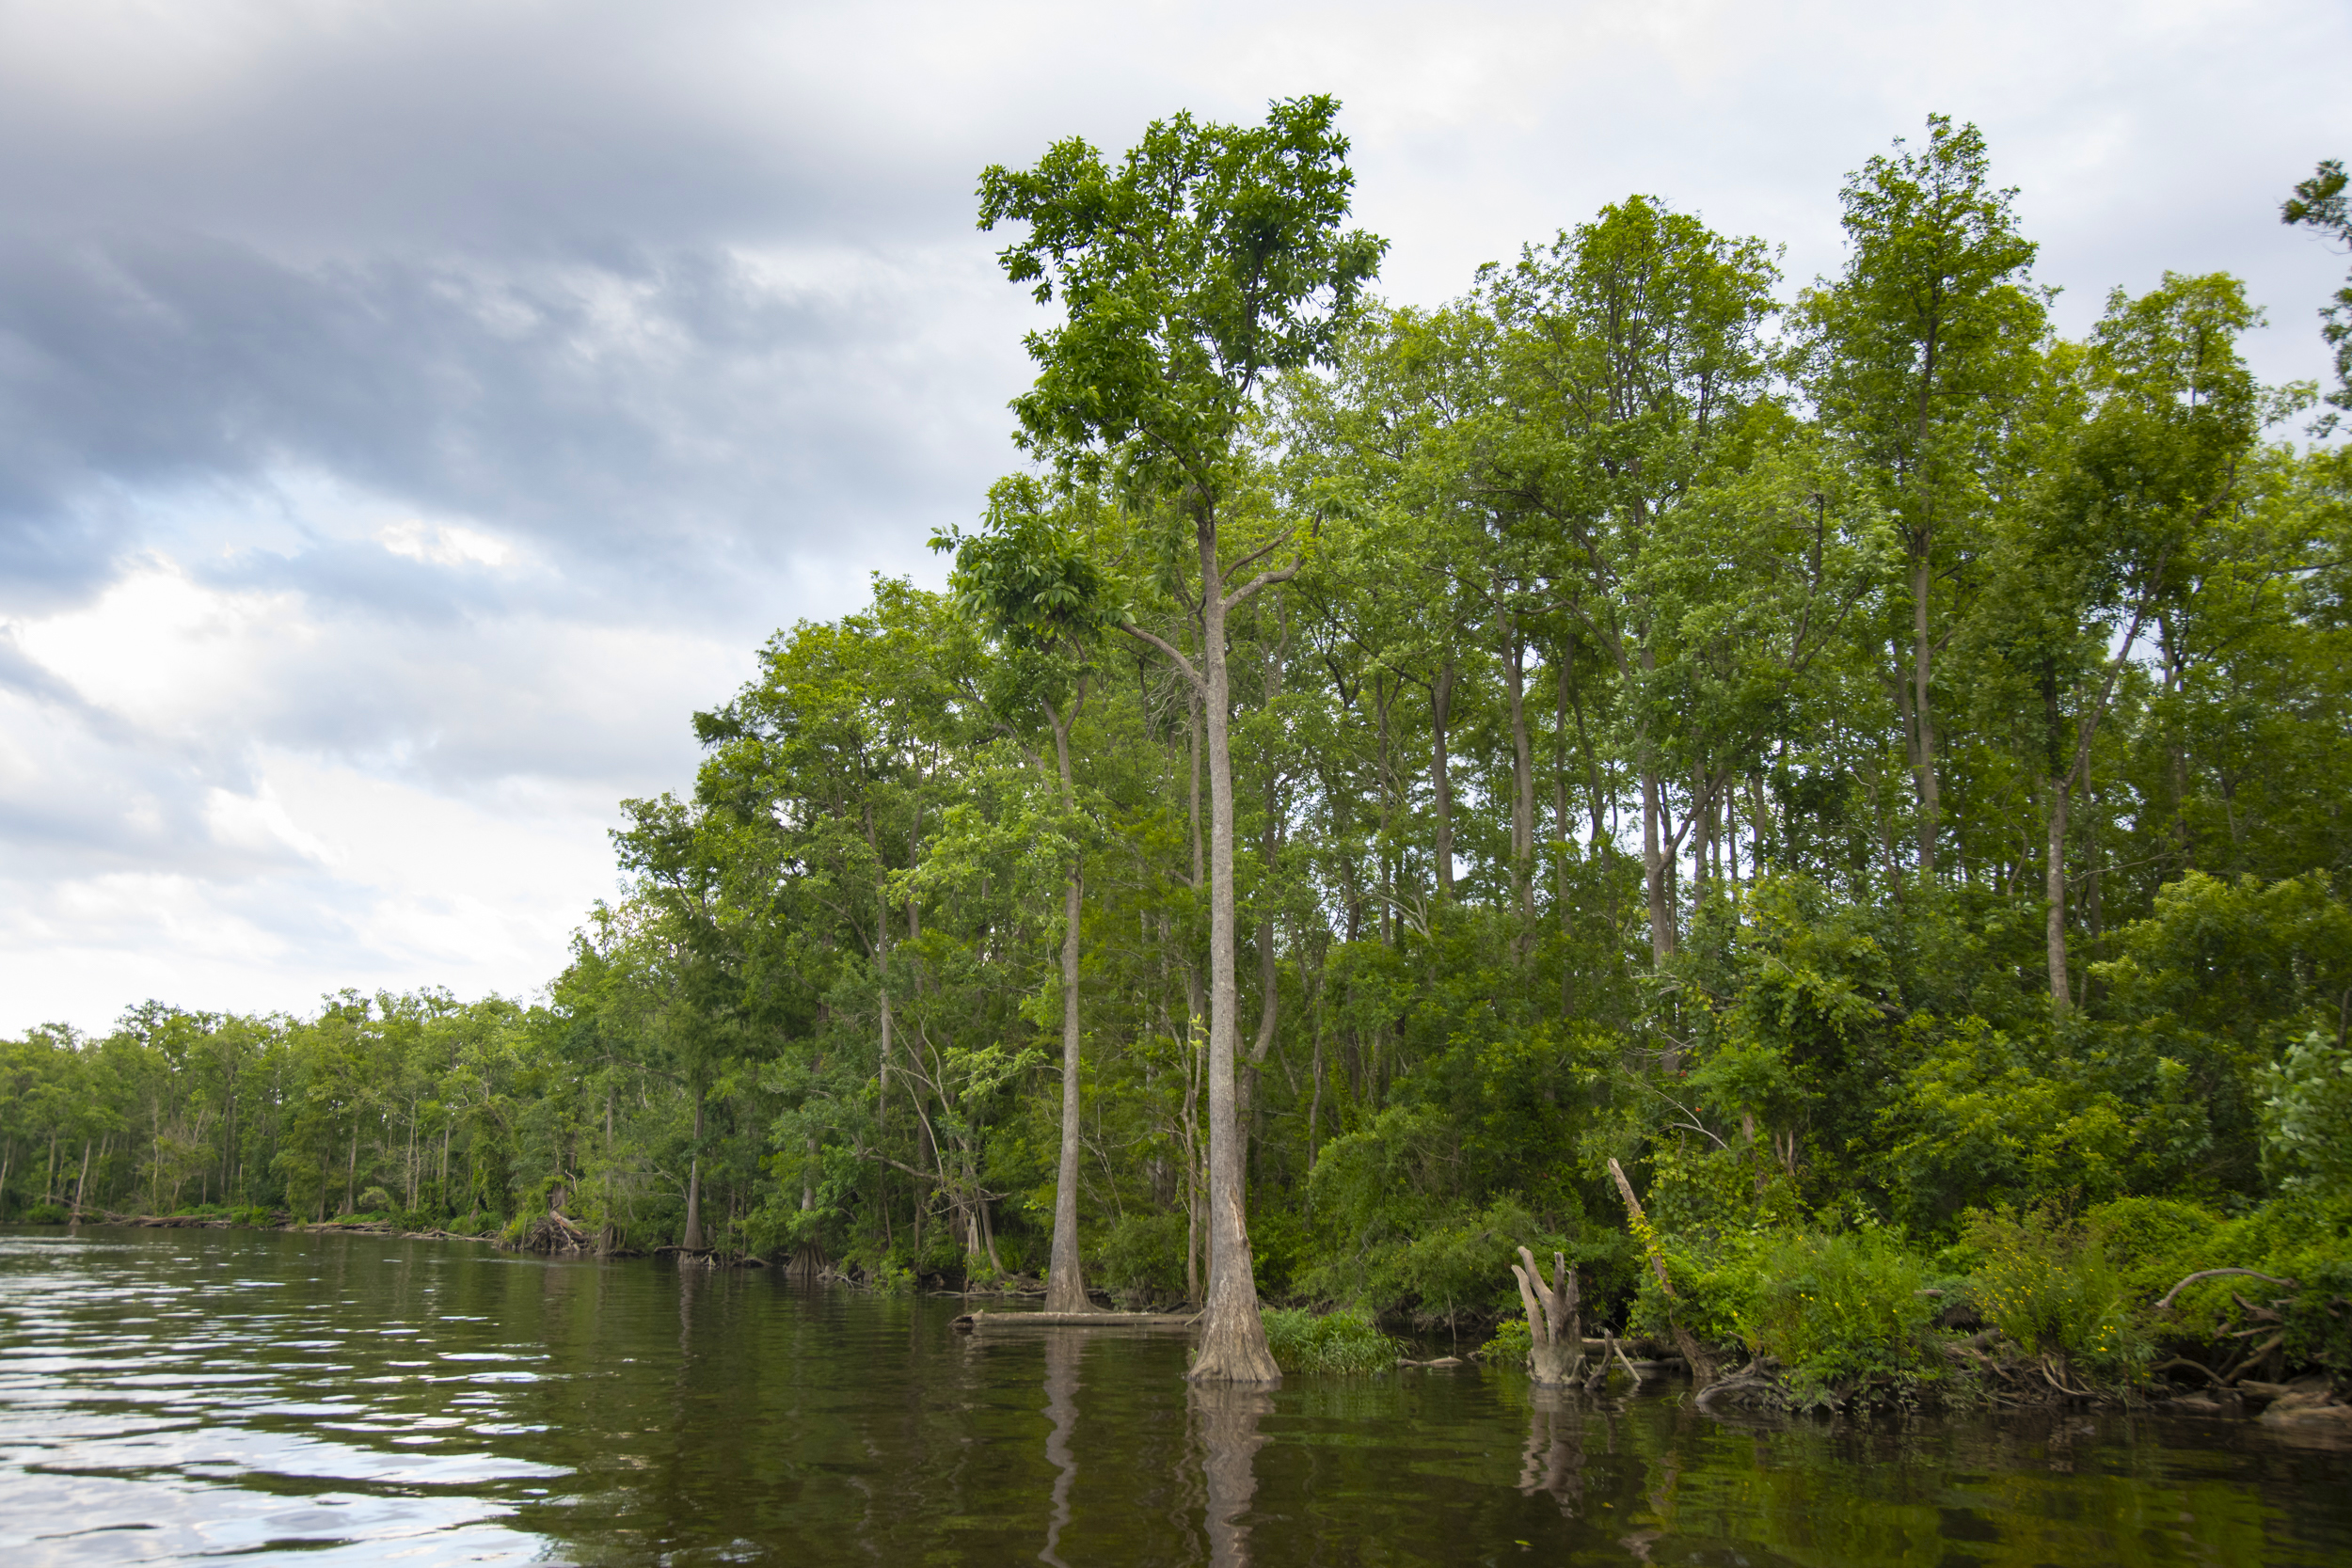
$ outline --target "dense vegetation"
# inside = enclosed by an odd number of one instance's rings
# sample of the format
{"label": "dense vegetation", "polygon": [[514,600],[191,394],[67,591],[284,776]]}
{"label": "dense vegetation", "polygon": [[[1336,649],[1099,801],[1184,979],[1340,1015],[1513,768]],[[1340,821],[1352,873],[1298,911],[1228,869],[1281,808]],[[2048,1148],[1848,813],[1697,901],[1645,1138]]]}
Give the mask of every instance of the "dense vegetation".
{"label": "dense vegetation", "polygon": [[[535,1003],[342,993],[310,1020],[135,1008],[103,1039],[52,1026],[0,1047],[0,1200],[10,1218],[207,1205],[517,1227],[554,1205],[610,1243],[794,1253],[880,1282],[1044,1273],[1059,1189],[1089,1284],[1136,1299],[1200,1299],[1209,1286],[1216,958],[1231,984],[1233,1154],[1261,1292],[1412,1324],[1486,1328],[1515,1309],[1511,1248],[1567,1254],[1594,1314],[1776,1356],[1821,1388],[1935,1382],[1957,1307],[2065,1379],[2127,1380],[2173,1353],[2352,1370],[2351,729],[2352,465],[2284,433],[2318,392],[2257,385],[2238,347],[2262,320],[2231,277],[2169,275],[2067,341],[1977,131],[1940,119],[1851,177],[1844,270],[1788,295],[1771,245],[1638,196],[1493,266],[1436,310],[1359,300],[1379,245],[1345,232],[1345,150],[1317,100],[1247,132],[1174,121],[1113,170],[1069,143],[1025,176],[991,170],[986,216],[1031,226],[1006,266],[1061,311],[1020,413],[1029,466],[991,493],[943,594],[879,578],[867,609],[778,633],[747,689],[693,719],[707,756],[689,793],[629,802],[617,843],[635,892],[586,920],[569,964]],[[2287,217],[2344,237],[2342,171],[2324,165]],[[1230,925],[1216,899],[1219,785],[1230,787]],[[2147,1305],[2190,1270],[2261,1269],[2196,1285],[2159,1317]],[[1228,244],[1266,290],[1220,292]],[[1632,1173],[1648,1218],[1631,1227],[1609,1159]]]}

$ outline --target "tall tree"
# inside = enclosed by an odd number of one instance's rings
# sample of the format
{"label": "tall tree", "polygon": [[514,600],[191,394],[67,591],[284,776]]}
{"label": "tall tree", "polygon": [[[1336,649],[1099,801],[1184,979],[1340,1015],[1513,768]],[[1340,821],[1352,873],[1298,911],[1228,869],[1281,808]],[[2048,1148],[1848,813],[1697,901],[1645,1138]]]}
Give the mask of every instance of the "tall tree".
{"label": "tall tree", "polygon": [[2043,715],[2045,957],[2051,1003],[2062,1014],[2073,1006],[2067,933],[2068,835],[2073,804],[2090,784],[2095,744],[2160,605],[2183,585],[2185,559],[2237,501],[2268,408],[2236,349],[2237,337],[2260,320],[2234,277],[2167,274],[2160,288],[2136,298],[2115,290],[2086,351],[2072,356],[2071,387],[2059,390],[2086,413],[2062,451],[2052,453],[2042,495],[2016,516],[2001,573],[2013,654],[2039,690]]}
{"label": "tall tree", "polygon": [[1667,823],[1672,713],[1661,674],[1675,657],[1680,617],[1670,582],[1649,568],[1653,554],[1670,546],[1689,500],[1706,486],[1768,379],[1761,332],[1775,275],[1761,242],[1730,240],[1648,198],[1633,197],[1485,280],[1488,304],[1507,330],[1505,388],[1495,417],[1506,426],[1492,443],[1482,483],[1495,503],[1543,520],[1561,536],[1564,603],[1631,695],[1631,753],[1642,794],[1645,873],[1652,957],[1661,965],[1677,945],[1670,877],[1692,816],[1676,829]]}
{"label": "tall tree", "polygon": [[1072,733],[1089,700],[1092,653],[1111,613],[1102,576],[1073,533],[1049,513],[1041,485],[1021,475],[993,486],[983,531],[968,537],[950,531],[933,538],[933,547],[954,550],[953,590],[972,616],[1002,643],[1008,656],[1005,675],[1016,697],[1007,706],[1035,705],[1048,722],[1063,814],[1073,847],[1064,879],[1063,927],[1060,946],[1062,1085],[1059,1145],[1045,1311],[1066,1314],[1094,1310],[1084,1285],[1078,1234],[1078,1194],[1081,1148],[1081,937],[1084,908],[1084,859],[1077,847],[1078,804],[1072,755]]}
{"label": "tall tree", "polygon": [[1851,442],[1860,462],[1877,477],[1902,535],[1908,625],[1892,634],[1891,694],[1903,716],[1916,803],[1916,864],[1924,877],[1934,873],[1942,816],[1935,660],[1957,628],[1954,606],[2000,479],[2007,411],[2033,380],[2032,357],[2045,330],[2043,296],[2026,282],[2037,247],[2019,234],[2010,204],[2014,192],[1993,187],[1984,140],[1977,128],[1931,114],[1925,147],[1870,158],[1843,189],[1848,261],[1837,283],[1804,293],[1798,313],[1808,339],[1804,385],[1827,426]]}
{"label": "tall tree", "polygon": [[981,227],[1022,221],[1029,232],[999,254],[1009,277],[1064,309],[1062,325],[1026,337],[1039,377],[1013,404],[1027,447],[1081,474],[1111,473],[1146,509],[1168,509],[1189,525],[1199,565],[1199,659],[1132,622],[1123,629],[1154,647],[1198,693],[1203,706],[1210,794],[1210,1278],[1201,1346],[1190,1375],[1198,1381],[1279,1382],[1264,1338],[1248,1245],[1234,1077],[1236,1037],[1234,830],[1225,622],[1234,607],[1297,572],[1298,562],[1249,571],[1294,542],[1284,528],[1227,559],[1224,505],[1246,464],[1245,426],[1261,406],[1265,374],[1323,360],[1384,248],[1372,235],[1343,229],[1353,183],[1333,98],[1316,96],[1275,103],[1262,127],[1218,126],[1181,115],[1151,126],[1116,172],[1081,138],[1059,141],[1032,170],[986,169],[979,187]]}

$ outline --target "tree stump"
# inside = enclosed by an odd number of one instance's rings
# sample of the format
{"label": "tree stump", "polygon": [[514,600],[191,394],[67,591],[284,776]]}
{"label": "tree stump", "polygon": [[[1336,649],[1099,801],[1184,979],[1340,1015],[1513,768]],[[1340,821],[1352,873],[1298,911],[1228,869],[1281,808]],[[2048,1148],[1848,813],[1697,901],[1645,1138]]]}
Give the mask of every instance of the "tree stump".
{"label": "tree stump", "polygon": [[1517,1249],[1522,1261],[1512,1266],[1527,1311],[1532,1345],[1529,1362],[1533,1382],[1541,1386],[1566,1386],[1576,1379],[1583,1354],[1583,1341],[1579,1316],[1580,1288],[1576,1273],[1565,1266],[1564,1255],[1555,1251],[1552,1284],[1547,1288],[1532,1252],[1523,1244]]}

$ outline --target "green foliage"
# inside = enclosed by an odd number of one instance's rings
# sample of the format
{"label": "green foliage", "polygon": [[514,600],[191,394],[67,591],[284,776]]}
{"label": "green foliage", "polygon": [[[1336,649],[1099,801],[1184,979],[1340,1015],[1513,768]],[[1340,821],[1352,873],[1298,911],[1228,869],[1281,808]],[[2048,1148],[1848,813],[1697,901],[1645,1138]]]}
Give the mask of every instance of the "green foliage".
{"label": "green foliage", "polygon": [[1369,1316],[1349,1312],[1315,1313],[1303,1308],[1267,1310],[1263,1315],[1268,1346],[1279,1366],[1287,1372],[1335,1373],[1362,1373],[1384,1370],[1394,1364],[1401,1351],[1397,1342],[1382,1332]]}
{"label": "green foliage", "polygon": [[1745,1336],[1754,1353],[1780,1359],[1800,1393],[1818,1389],[1885,1386],[1906,1391],[1942,1376],[1942,1360],[1932,1331],[1937,1301],[1926,1293],[1930,1280],[1922,1260],[1886,1233],[1874,1229],[1839,1234],[1787,1236],[1758,1249],[1754,1261],[1760,1276]]}
{"label": "green foliage", "polygon": [[1962,1244],[1972,1262],[1968,1291],[1988,1323],[2032,1355],[2054,1355],[2094,1375],[2113,1377],[2132,1374],[2147,1360],[2148,1348],[2136,1323],[2125,1277],[2107,1256],[2106,1243],[2096,1228],[2046,1204],[2022,1212],[2008,1208],[1972,1213],[1963,1225]]}
{"label": "green foliage", "polygon": [[2314,1029],[2289,1046],[2281,1060],[2263,1070],[2260,1079],[2265,1166],[2275,1180],[2288,1185],[2307,1185],[2329,1198],[2352,1197],[2352,1053],[2340,1033],[2335,1038]]}
{"label": "green foliage", "polygon": [[[1792,1395],[1801,1402],[1912,1397],[1942,1378],[1945,1367],[1933,1329],[1939,1307],[1925,1260],[1886,1229],[1868,1227],[1833,1232],[1760,1227],[1725,1235],[1701,1248],[1671,1247],[1675,1319],[1704,1340],[1743,1347],[1749,1356],[1777,1359]],[[1644,1281],[1636,1319],[1647,1332],[1662,1338],[1666,1330],[1669,1305],[1653,1279]]]}
{"label": "green foliage", "polygon": [[1525,1364],[1533,1353],[1533,1332],[1527,1318],[1522,1315],[1504,1317],[1498,1323],[1492,1335],[1478,1347],[1474,1356],[1499,1366],[1519,1367]]}
{"label": "green foliage", "polygon": [[2083,1063],[2019,1041],[1973,1017],[1950,1025],[1924,1014],[1909,1022],[1903,1038],[1917,1055],[1878,1110],[1873,1174],[1888,1194],[1898,1218],[1925,1232],[1941,1231],[1967,1209],[2033,1201],[2039,1196],[2072,1188],[2097,1201],[2122,1190],[2134,1147],[2131,1114]]}
{"label": "green foliage", "polygon": [[1115,172],[1083,139],[1057,142],[1033,170],[991,166],[980,176],[980,226],[1025,223],[1029,232],[999,253],[1009,279],[1033,283],[1038,302],[1060,301],[1064,322],[1026,340],[1039,377],[1012,404],[1033,449],[1065,454],[1097,441],[1117,451],[1128,479],[1142,494],[1167,494],[1205,480],[1246,415],[1263,372],[1303,367],[1326,356],[1361,287],[1375,275],[1385,244],[1360,231],[1342,230],[1353,186],[1334,99],[1320,95],[1275,103],[1263,127],[1203,124],[1185,113],[1152,124]]}
{"label": "green foliage", "polygon": [[[2352,210],[2346,200],[2347,175],[2341,160],[2321,160],[2312,177],[2296,184],[2294,195],[2281,205],[2280,221],[2291,226],[2304,226],[2332,238],[2337,244],[2352,245]],[[2339,289],[2322,312],[2324,340],[2333,350],[2338,385],[2327,399],[2338,411],[2352,411],[2352,282]],[[2331,414],[2320,422],[2314,433],[2324,436],[2333,430],[2337,417]]]}

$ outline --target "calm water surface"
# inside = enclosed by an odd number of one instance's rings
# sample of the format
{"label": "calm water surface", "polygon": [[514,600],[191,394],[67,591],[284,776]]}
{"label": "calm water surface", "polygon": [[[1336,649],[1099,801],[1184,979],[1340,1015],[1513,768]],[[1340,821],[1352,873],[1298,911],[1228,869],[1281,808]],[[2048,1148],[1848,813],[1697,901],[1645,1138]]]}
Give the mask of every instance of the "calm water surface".
{"label": "calm water surface", "polygon": [[682,1273],[647,1260],[549,1263],[461,1244],[232,1231],[0,1231],[0,1563],[108,1563],[292,1551],[318,1561],[793,1562],[1331,1565],[1550,1561],[1697,1564],[2352,1564],[2352,1455],[2229,1426],[2109,1417],[2000,1422],[1723,1424],[1684,1408],[1685,1385],[1644,1399],[1539,1399],[1513,1373],[1414,1371],[1370,1380],[1294,1378],[1273,1396],[1188,1392],[1182,1338],[1127,1332],[977,1340],[948,1327],[956,1304],[799,1291],[766,1274]]}

